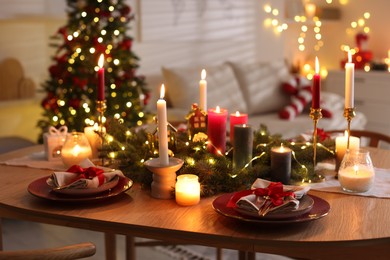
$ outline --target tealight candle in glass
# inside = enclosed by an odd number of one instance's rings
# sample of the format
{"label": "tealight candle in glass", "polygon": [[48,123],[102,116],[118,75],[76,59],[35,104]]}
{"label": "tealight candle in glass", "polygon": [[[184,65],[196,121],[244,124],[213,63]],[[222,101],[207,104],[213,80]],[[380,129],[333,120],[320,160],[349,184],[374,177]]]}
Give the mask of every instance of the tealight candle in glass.
{"label": "tealight candle in glass", "polygon": [[198,204],[200,200],[200,184],[198,180],[198,176],[197,176],[193,174],[182,174],[177,177],[177,181],[175,187],[175,197],[177,204],[181,205],[182,206],[190,206]]}
{"label": "tealight candle in glass", "polygon": [[351,150],[347,152],[342,161],[338,173],[338,178],[341,186],[344,191],[351,192],[356,192],[356,193],[368,191],[374,184],[375,171],[368,151],[363,149],[359,149],[355,150]]}
{"label": "tealight candle in glass", "polygon": [[87,138],[84,133],[78,132],[73,132],[68,134],[64,144],[61,151],[61,157],[63,162],[66,167],[69,167],[73,165],[78,165],[82,161],[87,158],[92,159],[92,150]]}

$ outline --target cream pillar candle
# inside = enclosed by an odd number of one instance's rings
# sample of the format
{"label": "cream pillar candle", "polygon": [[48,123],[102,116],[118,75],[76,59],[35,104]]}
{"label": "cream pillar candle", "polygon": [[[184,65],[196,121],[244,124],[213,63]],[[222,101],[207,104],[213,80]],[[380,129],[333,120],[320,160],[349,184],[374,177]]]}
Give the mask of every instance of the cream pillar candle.
{"label": "cream pillar candle", "polygon": [[204,68],[201,73],[201,79],[199,83],[200,99],[199,108],[204,111],[207,111],[207,86],[206,75],[206,71]]}
{"label": "cream pillar candle", "polygon": [[175,197],[177,204],[181,205],[182,206],[189,206],[198,204],[200,200],[200,184],[198,180],[198,176],[191,174],[185,174],[177,176],[177,181],[175,187]]}
{"label": "cream pillar candle", "polygon": [[[335,167],[336,172],[337,172],[340,166],[342,160],[347,150],[348,137],[348,133],[346,130],[344,136],[340,136],[336,137],[335,141],[336,159],[336,169]],[[355,150],[359,148],[360,146],[360,139],[357,137],[353,136],[349,137],[349,150]]]}
{"label": "cream pillar candle", "polygon": [[[90,144],[92,151],[92,158],[98,158],[99,154],[99,149],[101,149],[102,143],[102,138],[98,135],[99,127],[97,123],[96,123],[92,126],[88,126],[84,128],[84,133],[88,140]],[[101,131],[104,133],[106,132],[106,128],[104,126]]]}
{"label": "cream pillar candle", "polygon": [[165,90],[164,84],[162,84],[160,92],[160,98],[157,102],[157,109],[158,131],[159,153],[159,158],[161,166],[169,166],[168,145],[167,123],[167,120],[166,101],[164,100]]}

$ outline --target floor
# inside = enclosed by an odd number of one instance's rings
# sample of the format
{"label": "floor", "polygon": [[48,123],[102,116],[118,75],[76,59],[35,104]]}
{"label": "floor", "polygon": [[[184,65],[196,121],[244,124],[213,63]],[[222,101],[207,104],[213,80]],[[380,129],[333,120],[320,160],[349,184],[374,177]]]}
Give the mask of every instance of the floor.
{"label": "floor", "polygon": [[[87,259],[104,260],[104,237],[102,233],[65,227],[13,220],[3,219],[3,232],[4,250],[13,250],[30,249],[60,246],[80,242],[84,242],[89,241],[94,243],[97,247],[97,254]],[[201,246],[180,246],[173,249],[165,247],[137,247],[136,256],[136,260],[169,260],[174,259],[187,260],[210,260],[215,259],[215,249]],[[117,260],[125,260],[125,237],[117,234]],[[265,254],[256,254],[256,260],[287,260],[291,258]],[[234,260],[238,259],[237,251],[224,249],[223,252],[223,260]]]}

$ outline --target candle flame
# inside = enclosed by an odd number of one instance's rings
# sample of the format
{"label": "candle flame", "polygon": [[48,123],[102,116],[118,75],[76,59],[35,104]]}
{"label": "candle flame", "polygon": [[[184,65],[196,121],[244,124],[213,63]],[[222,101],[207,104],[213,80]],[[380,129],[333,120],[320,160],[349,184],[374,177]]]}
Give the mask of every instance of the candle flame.
{"label": "candle flame", "polygon": [[103,68],[104,64],[104,54],[101,54],[98,61],[98,66],[101,68]]}
{"label": "candle flame", "polygon": [[201,72],[201,79],[204,80],[206,79],[206,71],[204,68]]}
{"label": "candle flame", "polygon": [[160,99],[163,99],[165,95],[165,89],[164,84],[161,85],[160,94]]}
{"label": "candle flame", "polygon": [[350,50],[348,50],[348,63],[351,63],[352,61],[352,55]]}
{"label": "candle flame", "polygon": [[357,165],[353,165],[355,166],[353,167],[356,175],[358,174],[358,171],[359,169]]}
{"label": "candle flame", "polygon": [[280,150],[282,152],[284,152],[284,148],[283,143],[281,143]]}
{"label": "candle flame", "polygon": [[222,112],[220,111],[220,107],[218,106],[216,106],[215,112],[218,113]]}
{"label": "candle flame", "polygon": [[349,135],[347,130],[345,130],[344,135],[347,139]]}
{"label": "candle flame", "polygon": [[318,74],[319,72],[319,63],[318,58],[316,55],[315,62],[315,73]]}
{"label": "candle flame", "polygon": [[77,144],[73,147],[72,154],[74,157],[77,157],[81,151],[81,147]]}
{"label": "candle flame", "polygon": [[238,111],[237,110],[235,114],[237,117],[240,116],[240,112]]}

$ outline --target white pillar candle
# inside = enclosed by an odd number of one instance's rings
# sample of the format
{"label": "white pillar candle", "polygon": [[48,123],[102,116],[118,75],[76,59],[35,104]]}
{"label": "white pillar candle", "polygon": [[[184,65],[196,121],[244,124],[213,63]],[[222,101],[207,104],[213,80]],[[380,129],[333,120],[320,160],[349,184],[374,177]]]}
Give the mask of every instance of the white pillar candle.
{"label": "white pillar candle", "polygon": [[159,151],[159,155],[160,165],[163,166],[169,166],[168,145],[167,123],[167,120],[166,102],[164,99],[165,91],[164,84],[162,84],[160,94],[160,98],[157,102],[157,109],[158,131]]}
{"label": "white pillar candle", "polygon": [[175,197],[177,204],[181,205],[182,206],[189,206],[198,204],[200,200],[200,184],[198,180],[198,176],[191,174],[185,174],[177,176],[177,181],[175,187]]}
{"label": "white pillar candle", "polygon": [[372,186],[374,182],[374,178],[375,174],[372,168],[362,165],[358,164],[344,169],[340,169],[338,176],[339,181],[343,189],[347,191],[354,192],[365,192],[369,190]]}
{"label": "white pillar candle", "polygon": [[345,65],[345,108],[353,108],[354,106],[354,63],[352,63],[351,51],[348,51],[348,61]]}
{"label": "white pillar candle", "polygon": [[[336,137],[335,143],[336,157],[336,170],[337,172],[339,168],[342,160],[347,150],[348,138],[348,133],[346,130],[344,136],[340,136]],[[360,140],[358,137],[350,136],[349,139],[349,150],[355,150],[359,148],[360,146]]]}
{"label": "white pillar candle", "polygon": [[201,73],[201,79],[199,83],[200,99],[200,101],[199,108],[204,111],[207,111],[207,86],[206,75],[206,71],[204,68]]}

